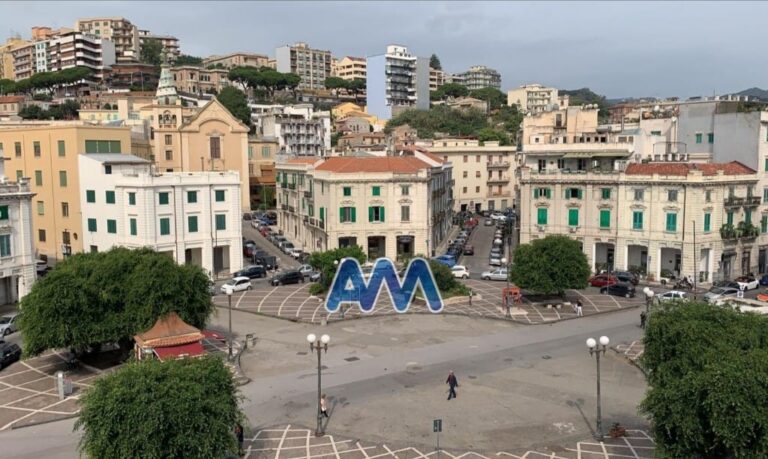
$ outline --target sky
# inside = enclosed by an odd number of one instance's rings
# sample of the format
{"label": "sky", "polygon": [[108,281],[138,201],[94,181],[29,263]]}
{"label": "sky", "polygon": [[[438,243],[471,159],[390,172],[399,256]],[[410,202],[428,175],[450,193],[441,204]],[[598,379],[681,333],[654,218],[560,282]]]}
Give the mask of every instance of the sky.
{"label": "sky", "polygon": [[633,97],[658,97],[724,94],[756,86],[768,89],[768,65],[762,33],[768,12],[768,2],[606,2],[484,2],[350,1],[214,2],[196,1],[146,2],[110,1],[88,2],[1,2],[0,7],[0,39],[16,33],[28,39],[31,26],[72,27],[78,17],[123,16],[142,29],[179,38],[183,53],[198,56],[243,51],[274,56],[276,47],[304,40],[313,48],[332,50],[333,56],[364,56],[382,54],[387,44],[403,44],[414,54],[427,57],[437,53],[446,72],[461,72],[473,65],[486,65],[502,73],[502,91],[533,81],[563,89],[587,87],[610,98]]}

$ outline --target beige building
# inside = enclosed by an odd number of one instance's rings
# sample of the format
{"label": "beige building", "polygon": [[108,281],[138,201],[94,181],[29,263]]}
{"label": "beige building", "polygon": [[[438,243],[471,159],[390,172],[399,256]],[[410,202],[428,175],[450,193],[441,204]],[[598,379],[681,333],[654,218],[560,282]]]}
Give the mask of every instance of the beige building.
{"label": "beige building", "polygon": [[558,105],[558,92],[557,88],[545,87],[539,84],[528,84],[507,92],[507,105],[517,104],[524,113],[540,113],[553,108]]}
{"label": "beige building", "polygon": [[270,138],[249,138],[248,143],[248,171],[250,190],[250,203],[251,209],[268,208],[273,208],[275,204],[275,159],[279,150],[279,145],[276,139],[271,139]]}
{"label": "beige building", "polygon": [[360,245],[370,259],[385,257],[395,260],[416,255],[430,255],[447,235],[451,225],[452,214],[450,210],[452,180],[450,166],[427,154],[418,153],[413,157],[333,157],[325,159],[300,158],[278,163],[278,224],[280,229],[299,249],[310,252],[328,250],[340,247]]}
{"label": "beige building", "polygon": [[276,63],[278,72],[288,72],[297,74],[301,77],[301,81],[299,85],[299,89],[325,89],[325,79],[331,75],[331,63],[332,59],[331,52],[327,50],[311,49],[307,43],[300,42],[293,45],[288,45],[280,47],[276,49]]}
{"label": "beige building", "polygon": [[485,88],[490,88],[501,89],[501,76],[499,72],[494,69],[483,66],[472,66],[466,71],[454,76],[461,80],[463,85],[467,87],[470,91]]}
{"label": "beige building", "polygon": [[216,55],[210,56],[204,59],[202,63],[203,67],[221,66],[228,69],[233,67],[246,66],[256,67],[259,68],[265,66],[269,67],[269,56],[252,53],[239,52],[220,56]]}
{"label": "beige building", "polygon": [[451,78],[450,75],[441,70],[432,68],[430,66],[429,73],[429,88],[430,92],[435,91],[440,87],[447,83],[451,82]]}
{"label": "beige building", "polygon": [[345,80],[350,81],[357,79],[365,80],[367,75],[367,63],[365,58],[346,56],[339,60],[333,58],[331,69],[331,76],[336,76]]}
{"label": "beige building", "polygon": [[36,42],[23,41],[23,42],[13,46],[10,51],[13,61],[13,79],[19,80],[31,77],[36,71]]}
{"label": "beige building", "polygon": [[228,74],[228,70],[219,68],[208,68],[197,66],[180,66],[171,68],[175,87],[180,91],[194,94],[205,93],[218,93],[225,87],[229,85]]}
{"label": "beige building", "polygon": [[75,28],[80,31],[88,34],[95,35],[103,39],[110,40],[115,46],[116,59],[117,63],[125,63],[139,60],[140,52],[140,40],[138,28],[128,20],[122,17],[101,17],[97,18],[89,18],[79,19],[76,21]]}
{"label": "beige building", "polygon": [[13,80],[15,79],[14,64],[14,58],[12,53],[12,49],[21,45],[24,44],[25,41],[17,37],[12,37],[7,39],[5,43],[0,46],[0,79],[8,79]]}
{"label": "beige building", "polygon": [[172,61],[180,55],[180,47],[178,38],[168,35],[156,35],[147,30],[139,30],[138,32],[140,45],[149,40],[157,40],[162,46],[164,52],[169,56],[169,60]]}
{"label": "beige building", "polygon": [[0,96],[0,119],[18,115],[18,113],[25,105],[25,96]]}

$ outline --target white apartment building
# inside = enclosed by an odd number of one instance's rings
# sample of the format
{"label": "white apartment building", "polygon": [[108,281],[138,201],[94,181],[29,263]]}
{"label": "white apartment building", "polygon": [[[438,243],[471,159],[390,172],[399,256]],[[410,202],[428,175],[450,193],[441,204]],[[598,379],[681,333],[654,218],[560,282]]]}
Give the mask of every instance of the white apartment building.
{"label": "white apartment building", "polygon": [[256,131],[260,136],[277,139],[280,154],[295,156],[322,156],[331,150],[331,132],[330,113],[326,111],[314,111],[312,104],[300,104],[291,106],[267,106],[251,105],[252,117],[256,118]]}
{"label": "white apartment building", "polygon": [[555,108],[558,104],[558,92],[557,88],[545,87],[539,84],[529,84],[507,91],[507,104],[510,105],[516,104],[523,112],[535,114]]}
{"label": "white apartment building", "polygon": [[365,80],[367,75],[367,63],[365,58],[346,56],[341,59],[332,61],[331,76],[336,76],[345,80],[350,81],[357,79]]}
{"label": "white apartment building", "polygon": [[435,249],[447,235],[452,222],[451,201],[452,180],[450,164],[445,163],[431,155],[417,152],[415,156],[395,157],[333,157],[315,160],[308,158],[289,159],[276,165],[277,173],[278,224],[281,231],[299,248],[307,252],[322,251],[353,245],[360,245],[370,259],[385,257],[395,260],[416,255],[433,255]]}
{"label": "white apartment building", "polygon": [[367,113],[371,114],[383,119],[389,119],[396,115],[403,110],[411,108],[422,109],[429,109],[430,75],[429,58],[418,57],[411,54],[406,47],[398,45],[388,45],[385,54],[367,57],[366,93],[367,99]]}
{"label": "white apartment building", "polygon": [[140,46],[150,40],[157,40],[162,46],[164,52],[169,56],[169,60],[172,61],[180,55],[180,47],[178,38],[168,35],[156,35],[147,30],[139,30],[138,33]]}
{"label": "white apartment building", "polygon": [[76,20],[75,29],[90,35],[94,35],[106,40],[110,40],[115,46],[116,59],[117,63],[128,63],[138,61],[140,56],[140,41],[138,28],[125,18],[119,17],[100,17],[96,18],[87,18]]}
{"label": "white apartment building", "polygon": [[[32,208],[31,201],[35,193],[31,192],[28,179],[22,177],[16,182],[9,181],[4,172],[3,160],[0,158],[0,304],[5,304],[17,302],[29,292],[36,279],[34,243],[32,221]],[[0,148],[0,156],[3,154]]]}
{"label": "white apartment building", "polygon": [[423,148],[453,166],[452,174],[455,181],[453,211],[503,210],[509,207],[516,207],[515,190],[516,186],[515,173],[517,165],[517,147],[513,145],[507,146],[500,146],[498,141],[481,143],[474,139],[447,139],[434,140],[431,145]]}
{"label": "white apartment building", "polygon": [[469,91],[486,88],[493,88],[501,90],[501,75],[497,70],[484,66],[478,66],[480,65],[471,67],[466,71],[453,76],[458,78],[462,83]]}
{"label": "white apartment building", "polygon": [[48,71],[57,71],[77,67],[85,67],[90,69],[94,72],[93,79],[100,82],[104,76],[104,69],[116,64],[116,52],[114,43],[107,39],[77,31],[73,31],[54,36],[50,40],[36,42],[36,60],[37,72]]}
{"label": "white apartment building", "polygon": [[325,89],[325,81],[327,77],[331,76],[331,63],[332,59],[331,52],[327,50],[311,49],[307,43],[300,42],[293,45],[287,45],[277,48],[275,56],[276,60],[277,71],[294,73],[300,76],[301,80],[299,84],[299,89]]}
{"label": "white apartment building", "polygon": [[104,251],[116,246],[134,248],[147,247],[170,256],[179,263],[191,263],[202,267],[211,278],[226,276],[242,267],[242,235],[239,173],[235,171],[156,173],[149,162],[131,155],[115,154],[88,154],[79,156],[80,189],[83,231],[83,248],[89,251]]}

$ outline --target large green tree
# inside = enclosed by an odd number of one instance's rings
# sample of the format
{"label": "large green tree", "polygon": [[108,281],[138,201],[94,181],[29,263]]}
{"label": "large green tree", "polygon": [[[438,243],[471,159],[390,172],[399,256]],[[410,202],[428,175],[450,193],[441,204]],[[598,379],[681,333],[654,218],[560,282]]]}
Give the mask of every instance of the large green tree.
{"label": "large green tree", "polygon": [[688,302],[683,304],[667,304],[657,307],[651,312],[644,341],[645,349],[641,362],[647,373],[649,388],[640,407],[641,412],[650,418],[659,457],[680,458],[768,458],[768,364],[768,319],[761,316],[698,302]]}
{"label": "large green tree", "polygon": [[15,91],[15,83],[13,80],[9,79],[0,79],[0,95],[3,95],[11,93]]}
{"label": "large green tree", "polygon": [[158,66],[162,63],[162,58],[163,48],[162,44],[159,40],[150,38],[145,40],[140,47],[140,62],[148,64]]}
{"label": "large green tree", "polygon": [[197,66],[202,65],[203,58],[184,54],[180,54],[174,61],[174,66],[178,66],[191,65]]}
{"label": "large green tree", "polygon": [[438,105],[426,110],[407,110],[388,121],[385,132],[391,132],[392,128],[406,124],[418,130],[420,138],[433,138],[436,131],[460,136],[476,135],[479,130],[489,127],[488,119],[484,113],[478,110],[469,110],[463,111],[452,109],[444,105]]}
{"label": "large green tree", "polygon": [[347,89],[349,85],[348,86],[348,81],[339,77],[332,76],[325,78],[324,85],[326,89]]}
{"label": "large green tree", "polygon": [[430,58],[430,63],[429,61],[430,68],[437,70],[442,70],[442,66],[440,60],[437,55],[433,53]]}
{"label": "large green tree", "polygon": [[204,327],[213,309],[208,289],[208,278],[201,268],[191,265],[178,265],[170,257],[147,249],[131,250],[123,248],[116,248],[106,252],[77,254],[59,263],[53,271],[35,283],[31,291],[21,302],[21,308],[24,312],[20,319],[25,338],[25,355],[37,355],[49,349],[70,348],[82,350],[105,343],[118,342],[128,347],[133,336],[151,327],[159,317],[174,310],[187,322],[199,328]]}
{"label": "large green tree", "polygon": [[518,246],[514,253],[514,262],[510,271],[510,280],[523,289],[542,294],[558,294],[562,296],[566,289],[578,289],[585,288],[590,275],[590,271],[587,259],[581,249],[579,242],[565,236],[548,236],[523,245]]}
{"label": "large green tree", "polygon": [[238,396],[231,372],[220,358],[210,356],[202,358],[172,360],[164,362],[154,360],[130,363],[110,374],[100,377],[81,399],[81,414],[74,428],[84,431],[79,445],[82,453],[90,458],[223,458],[236,453],[237,445],[233,433],[235,425],[244,418],[238,407]]}
{"label": "large green tree", "polygon": [[232,86],[229,86],[222,89],[217,98],[233,115],[245,124],[249,126],[251,125],[251,112],[248,106],[247,98],[244,92]]}
{"label": "large green tree", "polygon": [[308,262],[312,267],[321,273],[321,279],[319,283],[319,287],[314,288],[316,294],[325,291],[330,285],[336,272],[337,266],[335,262],[342,260],[344,258],[356,258],[360,263],[364,263],[367,259],[366,255],[360,246],[343,247],[323,252],[315,252],[310,255]]}
{"label": "large green tree", "polygon": [[492,110],[497,110],[503,105],[505,105],[507,99],[505,94],[501,91],[495,88],[483,88],[470,91],[469,96],[481,100],[489,102],[489,108]]}
{"label": "large green tree", "polygon": [[469,91],[466,86],[456,83],[448,83],[439,87],[435,92],[435,96],[440,100],[444,100],[449,98],[453,98],[464,97],[469,95]]}

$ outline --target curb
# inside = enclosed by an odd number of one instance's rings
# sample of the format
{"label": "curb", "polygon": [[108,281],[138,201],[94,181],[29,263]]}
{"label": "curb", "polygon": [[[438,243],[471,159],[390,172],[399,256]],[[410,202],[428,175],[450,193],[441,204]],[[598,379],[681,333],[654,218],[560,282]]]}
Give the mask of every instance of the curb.
{"label": "curb", "polygon": [[60,418],[26,423],[22,425],[13,424],[10,428],[10,430],[14,430],[19,429],[41,425],[52,423],[74,418],[79,416],[79,411],[78,413],[64,416]]}

